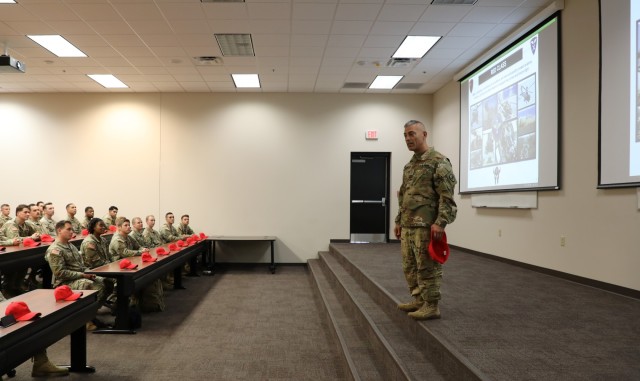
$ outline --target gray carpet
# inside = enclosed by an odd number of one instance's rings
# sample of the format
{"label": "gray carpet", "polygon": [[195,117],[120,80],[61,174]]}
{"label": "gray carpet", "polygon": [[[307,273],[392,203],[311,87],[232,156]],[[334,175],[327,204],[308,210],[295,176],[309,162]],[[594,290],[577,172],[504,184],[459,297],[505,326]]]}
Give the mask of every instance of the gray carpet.
{"label": "gray carpet", "polygon": [[[275,275],[270,274],[265,266],[246,268],[231,267],[212,277],[186,278],[184,284],[187,290],[166,292],[167,308],[165,312],[143,315],[143,328],[135,335],[88,335],[88,364],[96,367],[97,373],[86,375],[73,374],[65,379],[74,380],[322,380],[340,380],[345,378],[338,356],[320,316],[306,268],[302,266],[279,266]],[[63,339],[48,349],[49,357],[58,364],[69,362],[69,339]],[[31,380],[31,362],[17,368],[17,376],[12,380]]]}
{"label": "gray carpet", "polygon": [[[445,264],[441,306],[442,320],[421,322],[438,335],[444,337],[486,375],[495,380],[640,380],[640,301],[581,285],[500,262],[453,250],[449,261]],[[331,244],[335,248],[398,299],[408,301],[408,293],[402,272],[399,244]]]}

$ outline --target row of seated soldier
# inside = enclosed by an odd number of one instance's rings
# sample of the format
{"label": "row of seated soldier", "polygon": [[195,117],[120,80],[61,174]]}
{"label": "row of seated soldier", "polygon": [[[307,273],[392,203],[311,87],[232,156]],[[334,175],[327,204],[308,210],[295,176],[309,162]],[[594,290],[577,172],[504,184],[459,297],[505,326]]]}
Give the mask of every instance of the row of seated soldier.
{"label": "row of seated soldier", "polygon": [[[159,231],[154,229],[156,220],[154,215],[145,216],[146,229],[140,216],[131,220],[117,216],[118,208],[112,205],[103,219],[95,218],[93,207],[86,207],[84,221],[80,222],[75,216],[77,209],[73,202],[66,206],[67,218],[57,222],[53,220],[55,209],[52,203],[39,202],[31,204],[19,204],[15,210],[15,218],[10,218],[10,207],[7,203],[0,206],[0,246],[26,245],[31,242],[52,242],[47,249],[45,257],[53,275],[53,287],[67,285],[74,290],[97,290],[99,304],[113,311],[116,304],[116,280],[85,273],[85,271],[129,257],[142,255],[151,249],[192,236],[195,232],[189,225],[190,215],[183,215],[178,226],[174,226],[174,213],[165,213],[165,222]],[[167,274],[131,297],[130,306],[138,312],[157,312],[165,310],[163,290],[173,285],[173,274]],[[23,268],[2,274],[2,290],[0,299],[14,297],[43,286],[37,275],[38,269]],[[59,376],[68,374],[68,369],[55,366],[49,361],[45,350],[34,357],[32,376],[36,377]],[[99,328],[110,328],[97,317],[86,323],[86,329],[90,331]],[[84,237],[79,249],[70,241]]]}

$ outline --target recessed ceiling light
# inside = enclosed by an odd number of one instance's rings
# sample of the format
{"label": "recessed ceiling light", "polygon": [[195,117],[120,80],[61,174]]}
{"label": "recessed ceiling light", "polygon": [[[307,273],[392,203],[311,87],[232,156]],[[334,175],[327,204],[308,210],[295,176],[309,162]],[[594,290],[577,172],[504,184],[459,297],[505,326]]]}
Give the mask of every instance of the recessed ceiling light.
{"label": "recessed ceiling light", "polygon": [[128,86],[114,76],[109,74],[90,74],[86,75],[106,88],[128,88]]}
{"label": "recessed ceiling light", "polygon": [[59,57],[87,57],[85,54],[61,36],[59,35],[28,35],[28,37],[55,55]]}
{"label": "recessed ceiling light", "polygon": [[221,50],[223,56],[256,56],[253,47],[251,34],[215,34],[215,37]]}
{"label": "recessed ceiling light", "polygon": [[368,89],[392,89],[404,76],[389,76],[379,75],[371,84]]}
{"label": "recessed ceiling light", "polygon": [[260,83],[259,79],[258,74],[232,74],[232,77],[235,84],[236,88],[260,88]]}
{"label": "recessed ceiling light", "polygon": [[403,42],[400,46],[392,56],[394,58],[421,58],[437,43],[441,36],[407,36]]}

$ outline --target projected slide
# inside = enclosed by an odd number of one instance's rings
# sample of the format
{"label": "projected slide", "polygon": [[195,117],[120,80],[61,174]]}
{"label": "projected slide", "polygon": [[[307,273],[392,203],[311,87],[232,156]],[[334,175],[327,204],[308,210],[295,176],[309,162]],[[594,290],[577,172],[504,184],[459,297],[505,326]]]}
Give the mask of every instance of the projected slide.
{"label": "projected slide", "polygon": [[538,110],[537,105],[538,87],[537,80],[539,39],[537,33],[502,57],[495,63],[485,68],[469,79],[468,94],[469,103],[468,148],[469,188],[475,188],[503,184],[522,184],[538,182]]}

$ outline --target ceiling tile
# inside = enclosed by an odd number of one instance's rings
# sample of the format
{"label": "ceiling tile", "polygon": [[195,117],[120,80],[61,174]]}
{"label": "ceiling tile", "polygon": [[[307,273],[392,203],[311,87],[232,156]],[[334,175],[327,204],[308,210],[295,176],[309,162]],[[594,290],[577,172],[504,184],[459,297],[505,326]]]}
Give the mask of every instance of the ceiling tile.
{"label": "ceiling tile", "polygon": [[331,34],[346,35],[367,35],[370,31],[373,25],[373,21],[338,21],[334,21],[331,31]]}
{"label": "ceiling tile", "polygon": [[370,34],[375,35],[407,35],[409,31],[414,25],[416,23],[410,22],[395,22],[379,21],[375,22],[371,30]]}
{"label": "ceiling tile", "polygon": [[248,14],[250,19],[254,20],[277,19],[284,19],[288,20],[291,16],[291,6],[287,3],[247,3]]}
{"label": "ceiling tile", "polygon": [[422,15],[427,7],[426,5],[409,5],[405,4],[401,5],[397,4],[388,4],[383,7],[377,20],[380,21],[417,21]]}
{"label": "ceiling tile", "polygon": [[82,19],[86,21],[118,21],[123,19],[110,4],[97,4],[77,3],[75,4],[70,4],[70,8]]}
{"label": "ceiling tile", "polygon": [[459,22],[471,11],[472,7],[464,6],[430,5],[426,10],[420,19],[420,21],[431,22]]}
{"label": "ceiling tile", "polygon": [[502,21],[505,17],[512,13],[516,9],[513,7],[475,7],[461,20],[464,22],[492,23],[498,23]]}
{"label": "ceiling tile", "polygon": [[326,46],[346,47],[359,48],[363,46],[366,36],[362,35],[330,35]]}
{"label": "ceiling tile", "polygon": [[298,3],[293,5],[293,20],[332,20],[335,12],[336,6],[335,4],[331,4],[305,3]]}
{"label": "ceiling tile", "polygon": [[447,23],[425,22],[418,22],[413,27],[410,32],[411,35],[420,35],[441,36],[445,36],[455,27],[456,23]]}
{"label": "ceiling tile", "polygon": [[371,21],[376,20],[382,6],[381,4],[348,4],[342,3],[338,5],[336,12],[335,20],[356,21]]}

